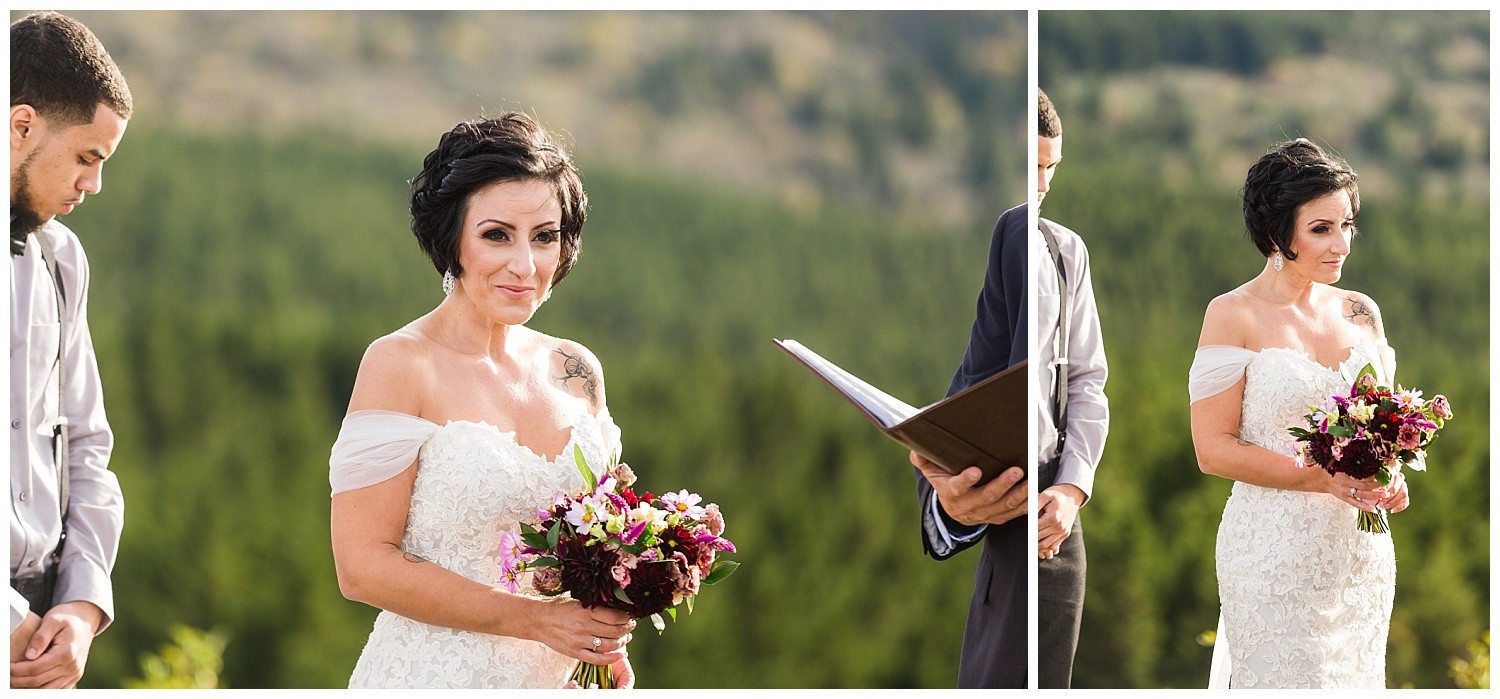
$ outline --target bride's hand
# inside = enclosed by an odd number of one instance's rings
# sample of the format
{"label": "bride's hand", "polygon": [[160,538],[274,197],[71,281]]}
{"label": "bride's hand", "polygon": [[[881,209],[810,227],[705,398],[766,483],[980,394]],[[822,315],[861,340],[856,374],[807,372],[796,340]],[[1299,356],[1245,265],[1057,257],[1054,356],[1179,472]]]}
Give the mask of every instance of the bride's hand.
{"label": "bride's hand", "polygon": [[1390,485],[1384,489],[1389,493],[1385,498],[1376,504],[1393,513],[1401,512],[1409,506],[1409,496],[1404,475],[1400,469],[1396,469],[1392,477]]}
{"label": "bride's hand", "polygon": [[617,689],[633,689],[635,684],[635,678],[628,657],[616,662],[612,667],[613,673]]}
{"label": "bride's hand", "polygon": [[[554,597],[540,601],[546,606],[536,620],[535,640],[540,641],[557,652],[584,662],[604,666],[614,664],[626,658],[625,647],[631,639],[631,632],[637,623],[623,612],[600,607],[586,609],[577,601],[568,597]],[[594,638],[600,639],[596,649]]]}
{"label": "bride's hand", "polygon": [[1366,512],[1374,512],[1377,504],[1387,497],[1386,488],[1380,485],[1374,478],[1356,479],[1346,474],[1336,473],[1331,476],[1328,488],[1328,492],[1348,504]]}

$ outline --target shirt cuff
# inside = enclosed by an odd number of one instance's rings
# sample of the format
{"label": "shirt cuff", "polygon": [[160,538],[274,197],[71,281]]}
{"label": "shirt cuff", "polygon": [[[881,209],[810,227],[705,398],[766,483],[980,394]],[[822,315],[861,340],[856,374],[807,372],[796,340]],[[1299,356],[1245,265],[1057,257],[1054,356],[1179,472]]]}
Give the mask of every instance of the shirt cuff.
{"label": "shirt cuff", "polygon": [[1085,494],[1085,502],[1092,499],[1092,487],[1094,482],[1095,468],[1088,464],[1080,456],[1064,453],[1057,477],[1053,485],[1062,484],[1070,484],[1076,486]]}
{"label": "shirt cuff", "polygon": [[965,525],[954,520],[943,511],[935,492],[929,496],[929,517],[924,518],[928,524],[929,538],[937,555],[946,555],[955,549],[958,544],[969,543],[985,533],[988,525],[982,524],[973,526]]}
{"label": "shirt cuff", "polygon": [[68,602],[81,601],[92,603],[103,612],[104,618],[96,631],[96,635],[109,626],[114,616],[112,585],[107,571],[93,563],[86,560],[75,560],[59,571],[56,590],[53,602],[54,606]]}
{"label": "shirt cuff", "polygon": [[12,588],[10,599],[10,616],[11,620],[10,629],[12,633],[22,624],[30,610],[29,603],[19,592]]}

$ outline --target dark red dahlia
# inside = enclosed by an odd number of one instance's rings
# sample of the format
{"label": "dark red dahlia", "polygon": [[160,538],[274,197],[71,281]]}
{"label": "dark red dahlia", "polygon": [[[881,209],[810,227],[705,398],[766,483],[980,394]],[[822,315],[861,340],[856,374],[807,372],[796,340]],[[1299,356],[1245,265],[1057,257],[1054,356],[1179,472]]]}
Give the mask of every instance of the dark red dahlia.
{"label": "dark red dahlia", "polygon": [[1354,478],[1361,479],[1373,477],[1378,471],[1382,464],[1377,455],[1373,453],[1367,440],[1352,440],[1344,446],[1342,456],[1336,466],[1335,470],[1345,473]]}
{"label": "dark red dahlia", "polygon": [[1334,436],[1327,433],[1314,433],[1307,440],[1309,445],[1308,454],[1314,464],[1327,469],[1334,461],[1332,451],[1332,447],[1335,440]]}
{"label": "dark red dahlia", "polygon": [[603,546],[586,546],[582,537],[570,537],[559,542],[557,549],[561,570],[562,589],[568,592],[586,608],[616,606],[619,602],[614,598],[613,589],[617,585],[610,570],[620,561],[618,553]]}
{"label": "dark red dahlia", "polygon": [[673,559],[658,561],[640,562],[632,572],[630,584],[625,590],[626,594],[631,600],[632,604],[619,607],[635,618],[646,617],[663,611],[672,606],[675,592],[687,586],[688,581],[680,563]]}

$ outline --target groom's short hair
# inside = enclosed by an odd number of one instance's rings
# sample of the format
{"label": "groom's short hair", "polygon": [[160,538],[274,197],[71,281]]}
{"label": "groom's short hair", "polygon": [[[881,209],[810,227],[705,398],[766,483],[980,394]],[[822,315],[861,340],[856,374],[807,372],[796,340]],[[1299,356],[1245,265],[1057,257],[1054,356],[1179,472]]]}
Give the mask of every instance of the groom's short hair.
{"label": "groom's short hair", "polygon": [[93,122],[99,104],[103,104],[124,119],[130,119],[133,107],[132,97],[122,74],[97,37],[83,23],[54,11],[44,11],[27,15],[12,24],[10,30],[10,54],[11,106],[29,105],[55,128],[65,128]]}
{"label": "groom's short hair", "polygon": [[1056,138],[1062,135],[1061,120],[1051,100],[1042,89],[1038,86],[1038,135],[1043,138]]}
{"label": "groom's short hair", "polygon": [[1267,258],[1278,249],[1290,261],[1298,257],[1289,247],[1295,231],[1297,210],[1306,202],[1340,191],[1348,191],[1353,216],[1357,217],[1360,210],[1357,175],[1347,163],[1337,156],[1329,154],[1305,137],[1277,144],[1267,151],[1249,170],[1242,192],[1242,207],[1247,236]]}

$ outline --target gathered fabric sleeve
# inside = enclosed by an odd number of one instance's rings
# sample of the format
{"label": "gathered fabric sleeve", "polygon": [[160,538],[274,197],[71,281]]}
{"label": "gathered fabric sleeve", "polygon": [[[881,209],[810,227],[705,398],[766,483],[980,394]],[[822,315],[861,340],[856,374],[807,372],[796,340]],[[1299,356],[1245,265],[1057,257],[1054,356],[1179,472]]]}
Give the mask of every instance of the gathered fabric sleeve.
{"label": "gathered fabric sleeve", "polygon": [[1257,353],[1242,347],[1223,345],[1206,345],[1198,348],[1189,372],[1189,385],[1190,403],[1195,403],[1201,400],[1218,394],[1230,388],[1243,377],[1247,366]]}
{"label": "gathered fabric sleeve", "polygon": [[594,415],[598,423],[603,445],[608,455],[619,459],[622,455],[622,445],[621,430],[614,422],[607,406]]}
{"label": "gathered fabric sleeve", "polygon": [[400,474],[416,460],[422,446],[439,427],[427,420],[404,413],[379,410],[361,410],[346,415],[331,453],[329,477],[333,495],[377,484]]}

